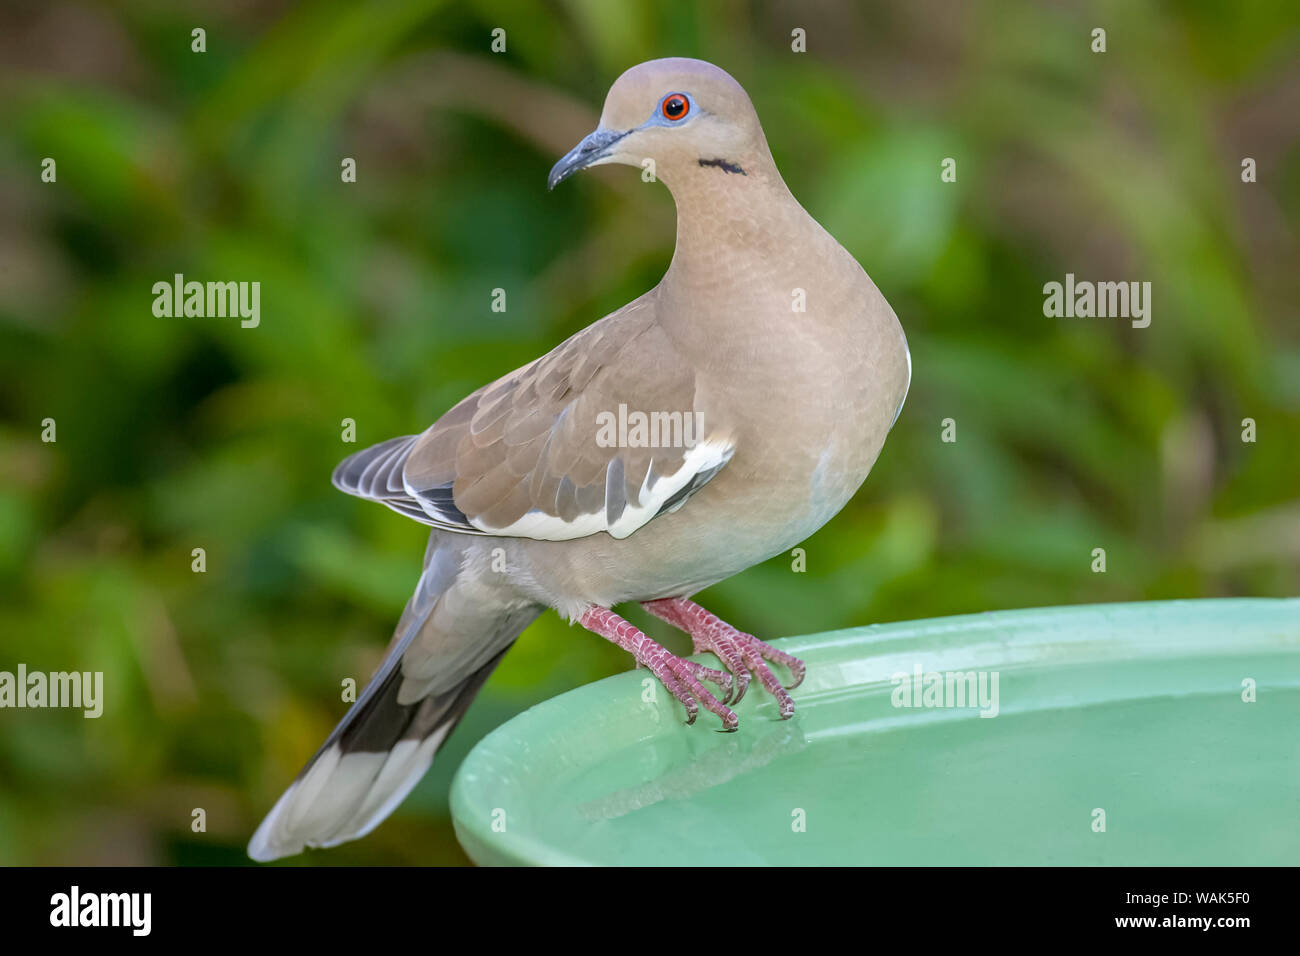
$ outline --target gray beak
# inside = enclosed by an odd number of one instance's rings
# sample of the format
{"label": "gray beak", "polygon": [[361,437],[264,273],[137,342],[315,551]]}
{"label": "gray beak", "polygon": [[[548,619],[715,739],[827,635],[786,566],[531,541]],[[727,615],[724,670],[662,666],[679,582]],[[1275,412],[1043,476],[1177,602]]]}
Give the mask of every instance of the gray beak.
{"label": "gray beak", "polygon": [[548,176],[548,190],[552,189],[561,182],[577,172],[595,163],[608,156],[614,144],[626,136],[628,131],[598,129],[590,134],[554,165]]}

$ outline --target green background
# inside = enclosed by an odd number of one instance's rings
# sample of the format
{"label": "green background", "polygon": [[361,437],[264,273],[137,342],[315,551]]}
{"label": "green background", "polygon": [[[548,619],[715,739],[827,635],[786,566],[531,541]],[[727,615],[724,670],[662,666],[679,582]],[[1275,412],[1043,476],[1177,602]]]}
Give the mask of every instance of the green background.
{"label": "green background", "polygon": [[[597,0],[178,5],[157,1],[114,4],[6,3],[0,29],[0,670],[103,670],[108,701],[98,721],[67,711],[0,711],[0,863],[239,863],[254,826],[343,712],[339,681],[370,674],[419,571],[421,527],[330,488],[333,464],[357,447],[421,429],[469,391],[527,361],[657,282],[672,253],[674,211],[667,191],[618,166],[589,171],[547,194],[549,166],[594,125],[607,87],[627,66],[661,55],[697,55],[725,67],[747,87],[793,193],[866,266],[909,333],[915,373],[908,403],[866,488],[806,544],[806,572],[785,555],[709,590],[705,605],[761,637],[988,609],[1196,596],[1289,596],[1300,590],[1300,6],[1282,3],[634,3]],[[472,742],[522,708],[630,665],[621,651],[546,614],[511,651],[425,780],[388,823],[362,842],[292,860],[311,864],[464,862],[447,818],[448,780]],[[192,279],[261,281],[261,327],[242,330],[236,319],[154,317],[151,286],[179,272]],[[1153,323],[1044,317],[1042,285],[1070,272],[1081,279],[1151,281]],[[341,158],[356,158],[358,182],[340,182]],[[1241,182],[1242,157],[1258,161],[1258,183]],[[1090,52],[1092,28],[1107,29],[1107,53]],[[358,444],[340,441],[342,419],[356,419]],[[207,53],[190,51],[192,28],[206,28]],[[957,159],[957,182],[939,181],[944,157]],[[42,158],[57,160],[57,182],[40,181]],[[489,51],[495,27],[506,29],[507,53]],[[207,573],[190,571],[194,547],[206,549]],[[492,289],[507,290],[507,312],[491,312]],[[940,441],[942,419],[956,419],[957,442]],[[793,28],[807,31],[807,53],[791,52]],[[627,612],[677,650],[686,643]],[[44,418],[57,421],[57,443],[40,441]],[[1096,547],[1107,550],[1107,573],[1090,571]],[[192,809],[206,810],[207,832],[191,831]],[[1258,442],[1240,440],[1245,417],[1257,422]]]}

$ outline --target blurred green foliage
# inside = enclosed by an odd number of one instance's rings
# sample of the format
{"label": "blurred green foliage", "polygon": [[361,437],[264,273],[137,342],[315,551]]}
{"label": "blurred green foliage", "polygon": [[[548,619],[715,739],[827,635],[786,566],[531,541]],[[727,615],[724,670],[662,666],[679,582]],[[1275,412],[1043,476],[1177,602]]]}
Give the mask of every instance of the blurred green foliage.
{"label": "blurred green foliage", "polygon": [[[339,681],[370,674],[418,572],[425,533],[414,522],[334,492],[327,479],[335,462],[360,446],[421,429],[470,390],[527,361],[657,282],[672,252],[674,214],[668,192],[619,167],[591,171],[547,195],[549,165],[595,123],[606,88],[624,68],[659,55],[697,55],[726,67],[749,89],[790,188],[872,274],[907,328],[916,371],[908,404],[867,486],[838,518],[806,543],[806,574],[783,556],[710,590],[703,603],[764,637],[990,608],[1214,595],[1293,595],[1300,591],[1300,149],[1300,5],[1243,3],[829,2],[703,3],[502,0],[338,3],[7,3],[0,29],[0,669],[104,670],[106,713],[0,710],[0,863],[239,863],[254,825],[344,711]],[[629,665],[617,649],[545,615],[507,657],[426,780],[391,820],[363,842],[293,861],[319,864],[463,862],[446,815],[447,784],[461,757],[483,733],[535,702]],[[1044,318],[1042,285],[1065,276],[1152,282],[1153,323]],[[245,330],[233,319],[154,317],[151,286],[179,272],[192,279],[261,281],[261,327]],[[684,644],[635,610],[631,616],[673,647]],[[356,419],[358,445],[340,442],[342,419]],[[357,183],[341,183],[341,158],[356,158]],[[942,158],[957,159],[957,182],[940,182]],[[1107,29],[1107,53],[1089,51],[1095,26]],[[1095,547],[1107,549],[1107,574],[1089,571]],[[1258,161],[1258,183],[1240,181],[1245,156]],[[792,28],[807,30],[807,53],[791,52]],[[57,160],[57,182],[40,181],[42,158]],[[506,53],[489,52],[494,27],[506,29]],[[940,442],[940,420],[952,417],[959,440]],[[206,548],[207,573],[190,571],[194,547]],[[496,287],[508,291],[507,313],[489,311]],[[191,52],[192,28],[206,29],[206,53]],[[1257,421],[1258,442],[1240,441],[1245,417]],[[191,832],[193,808],[206,809],[207,832]],[[57,421],[57,443],[41,442],[43,419]]]}

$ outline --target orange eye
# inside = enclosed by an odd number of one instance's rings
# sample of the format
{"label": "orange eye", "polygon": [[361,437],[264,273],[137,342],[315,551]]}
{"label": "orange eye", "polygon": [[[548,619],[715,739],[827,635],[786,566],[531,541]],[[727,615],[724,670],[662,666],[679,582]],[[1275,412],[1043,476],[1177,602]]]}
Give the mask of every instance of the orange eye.
{"label": "orange eye", "polygon": [[667,120],[676,121],[685,117],[689,111],[690,107],[688,99],[680,94],[672,94],[665,98],[661,107],[662,114]]}

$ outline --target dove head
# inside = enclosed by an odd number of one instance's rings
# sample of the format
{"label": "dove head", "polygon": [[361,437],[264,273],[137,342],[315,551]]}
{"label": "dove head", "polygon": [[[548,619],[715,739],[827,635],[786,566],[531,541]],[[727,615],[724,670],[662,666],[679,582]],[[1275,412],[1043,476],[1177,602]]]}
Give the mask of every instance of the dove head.
{"label": "dove head", "polygon": [[685,58],[651,60],[633,67],[619,77],[608,92],[599,125],[552,168],[548,180],[549,189],[585,167],[615,163],[648,169],[673,190],[690,182],[718,177],[765,177],[775,171],[759,120],[747,93],[727,72],[705,61]]}

